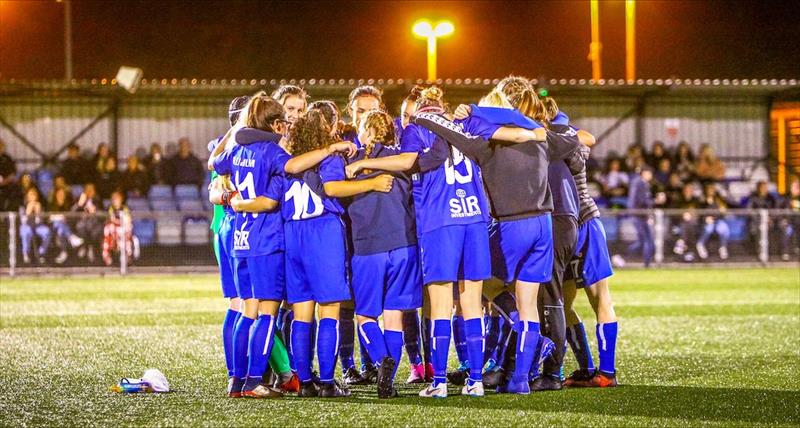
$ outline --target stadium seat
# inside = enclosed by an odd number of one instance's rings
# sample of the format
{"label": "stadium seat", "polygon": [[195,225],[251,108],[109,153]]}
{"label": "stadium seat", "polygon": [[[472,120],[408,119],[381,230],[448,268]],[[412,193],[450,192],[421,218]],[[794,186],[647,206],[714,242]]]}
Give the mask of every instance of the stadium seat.
{"label": "stadium seat", "polygon": [[172,216],[170,217],[166,217],[158,220],[156,224],[157,240],[159,245],[180,245],[182,232],[181,229],[181,218]]}
{"label": "stadium seat", "polygon": [[634,225],[634,219],[630,217],[626,217],[619,220],[618,229],[619,239],[622,241],[629,242],[636,241],[637,237],[636,229]]}
{"label": "stadium seat", "polygon": [[153,185],[150,190],[147,197],[151,200],[173,200],[173,195],[171,187],[167,185]]}
{"label": "stadium seat", "polygon": [[134,234],[138,237],[140,246],[148,246],[155,243],[156,233],[156,222],[151,219],[139,219],[133,221]]}
{"label": "stadium seat", "polygon": [[600,219],[603,224],[607,236],[607,240],[610,242],[618,240],[618,221],[617,217],[613,217],[609,216],[610,217],[601,217]]}
{"label": "stadium seat", "polygon": [[745,198],[749,196],[752,192],[755,186],[749,182],[743,181],[735,181],[729,183],[728,188],[729,193],[732,200],[736,201],[740,201]]}
{"label": "stadium seat", "polygon": [[71,185],[70,188],[73,198],[77,200],[82,192],[83,190],[83,186],[81,185]]}
{"label": "stadium seat", "polygon": [[[741,216],[729,216],[725,218],[725,219],[728,224],[730,232],[729,240],[733,242],[737,242],[742,241],[749,239],[748,218]],[[757,218],[752,218],[757,222]]]}
{"label": "stadium seat", "polygon": [[184,243],[188,245],[196,245],[209,244],[210,223],[206,219],[187,219],[184,223]]}
{"label": "stadium seat", "polygon": [[143,211],[148,212],[150,211],[150,204],[145,198],[137,197],[135,198],[130,198],[127,200],[127,204],[130,210],[136,212],[136,211],[141,212]]}
{"label": "stadium seat", "polygon": [[179,185],[175,187],[175,196],[178,201],[195,200],[200,199],[200,194],[197,186],[191,185]]}
{"label": "stadium seat", "polygon": [[178,211],[177,203],[173,200],[156,200],[158,199],[150,201],[153,211],[165,212]]}
{"label": "stadium seat", "polygon": [[183,212],[198,212],[205,211],[201,200],[197,199],[191,200],[182,200],[184,201],[179,200],[178,203],[179,210]]}

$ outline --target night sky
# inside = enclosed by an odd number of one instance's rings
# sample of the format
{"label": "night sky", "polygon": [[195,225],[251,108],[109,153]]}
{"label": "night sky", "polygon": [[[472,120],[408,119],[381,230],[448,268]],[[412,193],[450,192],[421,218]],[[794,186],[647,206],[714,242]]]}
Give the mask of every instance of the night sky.
{"label": "night sky", "polygon": [[[398,1],[345,2],[179,1],[73,0],[74,77],[78,78],[113,77],[121,64],[141,67],[149,78],[425,78],[425,41],[414,38],[409,28],[417,18],[449,18],[457,28],[454,35],[439,42],[439,78],[501,77],[512,72],[531,77],[590,78],[592,69],[587,57],[590,34],[589,1],[402,2]],[[644,1],[637,1],[637,78],[800,78],[800,1]],[[62,78],[64,74],[63,5],[53,0],[0,1],[0,79]],[[607,1],[600,5],[603,78],[624,78],[624,1]]]}

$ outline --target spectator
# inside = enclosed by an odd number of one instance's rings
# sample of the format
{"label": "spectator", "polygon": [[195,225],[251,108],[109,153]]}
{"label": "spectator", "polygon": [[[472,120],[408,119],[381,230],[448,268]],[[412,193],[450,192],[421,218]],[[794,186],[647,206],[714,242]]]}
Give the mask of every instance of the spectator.
{"label": "spectator", "polygon": [[120,175],[117,166],[117,160],[113,157],[108,157],[103,161],[105,162],[102,168],[98,168],[97,183],[96,187],[100,196],[104,200],[110,198],[111,193],[119,188],[120,184]]}
{"label": "spectator", "polygon": [[717,182],[724,178],[725,172],[724,164],[716,157],[712,147],[708,144],[703,144],[700,149],[696,164],[696,175],[701,182]]}
{"label": "spectator", "polygon": [[[776,195],[769,192],[768,182],[764,181],[757,182],[756,191],[749,198],[747,204],[747,208],[754,209],[762,209],[773,210],[785,208],[789,208],[789,205]],[[780,238],[780,249],[783,260],[790,260],[790,245],[793,232],[791,217],[776,215],[769,215],[769,230],[776,230]],[[751,235],[755,237],[759,236],[759,222],[755,220],[750,223]]]}
{"label": "spectator", "polygon": [[53,202],[55,195],[58,190],[64,190],[65,198],[66,203],[67,207],[64,211],[69,211],[72,205],[73,201],[73,197],[71,191],[71,189],[67,183],[65,177],[61,175],[57,175],[54,179],[53,184],[53,188],[50,193],[48,197],[48,211],[53,211],[50,206]]}
{"label": "spectator", "polygon": [[672,172],[669,177],[668,183],[666,189],[666,193],[669,206],[670,205],[677,201],[681,200],[684,184],[681,180],[677,172]]}
{"label": "spectator", "polygon": [[629,146],[626,152],[623,168],[626,171],[630,172],[639,171],[646,164],[644,155],[645,151],[643,147],[640,143],[634,143]]}
{"label": "spectator", "polygon": [[669,159],[669,154],[668,154],[664,144],[662,141],[655,141],[652,148],[651,152],[646,156],[647,165],[654,169],[658,169],[663,159]]}
{"label": "spectator", "polygon": [[150,147],[150,152],[143,160],[144,167],[149,176],[151,184],[166,184],[167,176],[165,172],[166,164],[161,146],[157,143],[152,143]]}
{"label": "spectator", "polygon": [[73,207],[73,211],[80,212],[82,214],[76,225],[76,234],[83,240],[83,244],[78,248],[78,257],[82,259],[86,257],[91,264],[95,259],[95,248],[99,245],[103,230],[103,225],[97,215],[102,208],[102,204],[97,195],[94,183],[87,183],[77,202]]}
{"label": "spectator", "polygon": [[50,244],[51,232],[44,219],[42,205],[39,199],[40,195],[36,189],[31,186],[25,194],[25,204],[20,210],[21,223],[20,226],[20,236],[22,249],[23,261],[26,265],[31,263],[31,250],[34,243],[34,238],[38,237],[39,241],[36,254],[39,264],[44,264],[46,255]]}
{"label": "spectator", "polygon": [[683,182],[688,182],[694,180],[695,170],[695,157],[690,147],[687,142],[682,141],[678,144],[672,164],[673,169],[678,173]]}
{"label": "spectator", "polygon": [[205,178],[205,172],[202,161],[193,154],[189,140],[186,138],[180,138],[179,143],[178,152],[174,157],[170,158],[169,171],[170,169],[170,179],[169,184],[174,186],[176,185],[189,184],[198,186],[202,185]]}
{"label": "spectator", "polygon": [[626,196],[629,183],[629,175],[621,170],[621,161],[617,158],[613,158],[608,163],[607,171],[602,179],[603,193],[607,198]]}
{"label": "spectator", "polygon": [[71,201],[72,197],[68,189],[64,187],[54,187],[48,205],[48,211],[51,212],[50,219],[55,236],[57,245],[59,249],[59,253],[55,260],[56,264],[62,264],[68,259],[68,249],[71,247],[77,247],[82,244],[83,240],[73,234],[68,219],[64,213],[70,211],[72,206]]}
{"label": "spectator", "polygon": [[112,254],[120,251],[118,240],[121,227],[124,238],[124,250],[129,259],[133,256],[133,242],[131,217],[128,208],[124,203],[124,197],[122,191],[114,191],[111,196],[111,204],[108,210],[108,217],[103,232],[103,244],[102,257],[104,262],[108,267],[113,263]]}
{"label": "spectator", "polygon": [[656,183],[660,188],[665,190],[669,184],[669,179],[672,172],[671,163],[670,159],[667,157],[662,157],[658,162],[656,171],[654,174],[654,179]]}
{"label": "spectator", "polygon": [[67,148],[67,158],[62,162],[59,174],[63,176],[69,185],[81,185],[86,183],[90,174],[90,168],[89,163],[81,155],[79,146],[73,142]]}
{"label": "spectator", "polygon": [[718,195],[715,183],[707,182],[703,188],[703,197],[701,201],[700,208],[710,210],[718,210],[719,214],[704,215],[702,229],[702,233],[697,243],[696,247],[698,255],[701,259],[708,259],[708,253],[706,245],[709,239],[715,234],[718,236],[720,242],[719,253],[719,258],[726,261],[729,255],[727,245],[730,234],[730,230],[726,220],[723,217],[727,210],[727,204],[723,198]]}
{"label": "spectator", "polygon": [[107,167],[107,160],[112,157],[110,150],[107,143],[100,143],[97,148],[96,153],[92,160],[92,164],[94,169],[98,174],[104,172]]}
{"label": "spectator", "polygon": [[30,173],[24,173],[19,180],[18,193],[16,194],[20,195],[20,199],[17,203],[17,206],[24,206],[26,202],[23,198],[27,195],[28,191],[32,189],[36,190],[37,196],[37,200],[42,200],[43,196]]}
{"label": "spectator", "polygon": [[[800,178],[795,178],[790,185],[789,190],[781,202],[781,209],[790,210],[793,215],[787,216],[786,221],[789,226],[789,231],[788,236],[784,235],[782,242],[782,258],[785,262],[791,259],[791,249],[794,248],[795,256],[800,252]],[[794,238],[795,243],[792,247],[792,238]]]}
{"label": "spectator", "polygon": [[[652,230],[650,223],[649,215],[645,214],[632,215],[637,236],[636,241],[630,245],[627,251],[628,255],[641,251],[644,261],[644,266],[649,267],[654,254],[654,244]],[[653,173],[651,169],[644,167],[641,172],[632,179],[628,199],[627,207],[633,209],[648,209],[653,208],[654,202],[651,191],[651,184],[653,177]]]}
{"label": "spectator", "polygon": [[17,209],[19,205],[17,202],[21,199],[18,188],[16,185],[16,176],[17,170],[15,161],[5,151],[5,142],[0,138],[0,211],[13,211]]}
{"label": "spectator", "polygon": [[126,170],[121,174],[121,186],[127,196],[145,197],[150,187],[150,178],[140,163],[138,157],[132,155],[128,157]]}
{"label": "spectator", "polygon": [[694,211],[699,208],[701,201],[695,195],[695,187],[693,183],[685,183],[682,188],[679,196],[671,201],[670,208],[685,210],[681,214],[677,231],[678,239],[673,247],[673,251],[676,255],[683,256],[685,261],[692,261],[694,257],[693,253],[689,250],[696,240],[697,230],[697,213]]}

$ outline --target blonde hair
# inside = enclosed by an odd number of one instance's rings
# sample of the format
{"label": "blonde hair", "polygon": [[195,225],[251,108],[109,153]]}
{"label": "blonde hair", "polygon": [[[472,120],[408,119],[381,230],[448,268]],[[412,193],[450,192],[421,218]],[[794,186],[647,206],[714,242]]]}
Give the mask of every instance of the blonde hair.
{"label": "blonde hair", "polygon": [[544,106],[528,80],[522,77],[516,76],[508,76],[499,82],[496,89],[504,94],[512,105],[522,113],[530,118],[540,122],[546,121],[547,117]]}
{"label": "blonde hair", "polygon": [[426,88],[421,91],[418,98],[415,102],[418,109],[426,107],[434,107],[445,108],[445,104],[443,100],[444,93],[441,89],[435,86],[430,87]]}
{"label": "blonde hair", "polygon": [[305,90],[299,86],[293,85],[281,85],[276,89],[272,92],[271,97],[276,100],[282,105],[285,103],[286,99],[290,96],[295,96],[301,98],[307,105],[307,100],[308,96]]}
{"label": "blonde hair", "polygon": [[375,134],[374,142],[387,146],[393,145],[395,142],[395,132],[393,120],[391,116],[383,111],[373,110],[374,111],[367,112],[360,124],[364,129],[370,129],[374,130]]}
{"label": "blonde hair", "polygon": [[495,88],[490,93],[485,96],[479,101],[478,106],[498,107],[503,108],[510,109],[514,109],[514,107],[505,95],[501,92]]}
{"label": "blonde hair", "polygon": [[548,96],[544,98],[542,102],[547,119],[545,119],[549,122],[555,119],[559,112],[559,108],[556,102],[553,98]]}

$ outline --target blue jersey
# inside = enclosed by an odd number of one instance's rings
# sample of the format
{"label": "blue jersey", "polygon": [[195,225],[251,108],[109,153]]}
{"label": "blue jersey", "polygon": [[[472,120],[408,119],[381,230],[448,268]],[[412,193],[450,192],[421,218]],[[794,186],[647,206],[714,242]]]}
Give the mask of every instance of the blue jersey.
{"label": "blue jersey", "polygon": [[[290,157],[275,141],[265,140],[244,145],[238,144],[231,146],[214,160],[214,170],[223,175],[230,175],[233,182],[243,199],[251,199],[261,196],[279,200],[281,195],[272,181],[283,173],[284,166]],[[233,252],[233,257],[252,257],[266,255],[283,250],[283,228],[280,212],[266,212],[264,213],[236,213],[235,223]]]}
{"label": "blue jersey", "polygon": [[344,213],[344,209],[337,199],[329,197],[325,194],[323,184],[329,182],[346,180],[344,161],[339,155],[332,155],[323,160],[320,164],[318,170],[309,170],[299,175],[289,175],[285,177],[283,184],[283,202],[281,210],[284,220],[287,222],[304,220],[329,215],[339,216]]}
{"label": "blue jersey", "polygon": [[[487,201],[483,189],[479,167],[459,151],[451,146],[449,158],[442,164],[426,172],[414,174],[412,191],[416,209],[417,233],[422,234],[445,226],[456,225],[467,225],[488,220]],[[401,152],[422,155],[430,151],[438,137],[433,133],[422,127],[410,123],[404,130],[401,139]]]}

